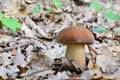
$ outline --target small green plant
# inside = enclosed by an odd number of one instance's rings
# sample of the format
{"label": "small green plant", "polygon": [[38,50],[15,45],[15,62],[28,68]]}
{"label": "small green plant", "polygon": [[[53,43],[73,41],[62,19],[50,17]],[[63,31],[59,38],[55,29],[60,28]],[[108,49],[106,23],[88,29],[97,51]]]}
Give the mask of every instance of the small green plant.
{"label": "small green plant", "polygon": [[[18,19],[14,18],[10,18],[0,17],[0,22],[1,20],[2,24],[9,28],[11,30],[15,32],[17,29],[21,29],[22,26],[23,25],[18,22]],[[0,16],[3,16],[3,14],[0,14]]]}
{"label": "small green plant", "polygon": [[92,1],[90,4],[90,8],[91,7],[96,10],[99,11],[104,10],[105,12],[103,14],[104,18],[108,20],[111,20],[116,21],[120,19],[120,15],[116,13],[114,13],[111,11],[115,9],[114,6],[112,6],[108,8],[103,8],[101,4],[100,3],[96,1]]}
{"label": "small green plant", "polygon": [[41,5],[38,5],[30,11],[33,13],[38,13],[41,9]]}
{"label": "small green plant", "polygon": [[113,6],[111,6],[107,8],[103,8],[106,10],[114,10],[116,8]]}
{"label": "small green plant", "polygon": [[[50,4],[54,5],[56,8],[63,6],[64,4],[58,0],[52,0]],[[31,9],[31,13],[37,13],[42,9],[41,5],[37,5],[35,8]],[[47,9],[46,12],[48,14],[50,14],[52,11],[52,9]]]}
{"label": "small green plant", "polygon": [[53,11],[51,9],[47,9],[46,13],[49,14]]}
{"label": "small green plant", "polygon": [[51,4],[55,5],[55,7],[59,7],[63,6],[63,3],[58,0],[52,0]]}
{"label": "small green plant", "polygon": [[90,5],[90,7],[98,11],[101,11],[102,10],[102,6],[99,2],[95,1],[92,1]]}
{"label": "small green plant", "polygon": [[105,12],[104,15],[105,18],[109,20],[113,20],[116,21],[120,19],[120,15],[116,13],[110,12]]}
{"label": "small green plant", "polygon": [[94,32],[101,33],[107,31],[107,29],[103,27],[96,27],[98,28],[94,28],[93,31]]}

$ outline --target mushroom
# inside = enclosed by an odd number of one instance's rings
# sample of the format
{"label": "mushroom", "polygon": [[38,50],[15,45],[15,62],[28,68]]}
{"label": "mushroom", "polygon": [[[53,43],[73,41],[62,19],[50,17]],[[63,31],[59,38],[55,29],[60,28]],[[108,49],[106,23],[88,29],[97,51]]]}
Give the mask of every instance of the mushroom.
{"label": "mushroom", "polygon": [[85,69],[86,67],[85,52],[85,47],[84,49],[85,44],[92,44],[94,40],[94,37],[92,33],[86,28],[82,26],[78,26],[74,27],[74,26],[72,27],[68,27],[60,31],[57,37],[57,42],[62,43],[67,45],[66,56],[67,59],[73,61],[81,68]]}

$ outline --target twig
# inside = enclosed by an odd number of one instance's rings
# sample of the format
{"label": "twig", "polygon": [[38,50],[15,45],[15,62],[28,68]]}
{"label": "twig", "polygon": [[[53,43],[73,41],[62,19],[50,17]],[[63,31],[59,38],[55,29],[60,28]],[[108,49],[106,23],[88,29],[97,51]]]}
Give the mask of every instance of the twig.
{"label": "twig", "polygon": [[41,40],[40,39],[42,38],[39,39],[31,37],[21,35],[17,36],[21,38],[32,39],[40,42],[48,49],[47,45]]}
{"label": "twig", "polygon": [[33,75],[34,74],[42,72],[49,70],[53,69],[52,68],[48,68],[48,69],[41,70],[31,73],[27,75],[21,77],[29,76],[28,77]]}
{"label": "twig", "polygon": [[10,36],[15,36],[16,34],[12,32],[8,32],[3,30],[0,30],[0,34]]}
{"label": "twig", "polygon": [[[0,48],[0,53],[5,52],[3,51],[8,51],[18,47],[19,45],[17,45],[13,46],[4,48]],[[25,42],[27,43],[21,44],[20,43],[20,47],[24,47],[24,46],[33,44],[35,42],[31,41],[27,42],[29,41]]]}
{"label": "twig", "polygon": [[[51,41],[53,39],[49,39],[42,37],[38,37],[41,38],[39,39],[35,38],[26,36],[24,35],[20,35],[16,33],[10,32],[5,32],[4,30],[0,30],[0,34],[1,34],[9,36],[17,37],[29,39],[33,39],[40,42],[44,45],[46,45],[44,46],[48,49],[47,45],[41,40],[40,39],[42,39],[48,40]],[[1,48],[0,50],[1,52]]]}

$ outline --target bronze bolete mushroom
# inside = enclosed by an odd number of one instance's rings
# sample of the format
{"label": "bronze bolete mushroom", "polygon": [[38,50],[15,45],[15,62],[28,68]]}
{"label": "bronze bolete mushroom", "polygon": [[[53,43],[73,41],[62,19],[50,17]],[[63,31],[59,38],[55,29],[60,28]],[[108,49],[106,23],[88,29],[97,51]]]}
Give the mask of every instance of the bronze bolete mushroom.
{"label": "bronze bolete mushroom", "polygon": [[86,66],[85,54],[85,50],[84,45],[87,44],[92,44],[94,40],[94,36],[93,35],[87,28],[80,26],[76,27],[68,27],[60,31],[60,32],[57,37],[57,41],[60,43],[66,44],[67,46],[66,54],[66,58],[69,60],[73,60],[80,68],[85,68]]}

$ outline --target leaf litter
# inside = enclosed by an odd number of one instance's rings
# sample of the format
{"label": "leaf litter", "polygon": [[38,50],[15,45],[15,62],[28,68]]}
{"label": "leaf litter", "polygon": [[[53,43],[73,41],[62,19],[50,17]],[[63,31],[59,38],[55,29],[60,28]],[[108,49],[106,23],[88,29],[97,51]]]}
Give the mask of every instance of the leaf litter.
{"label": "leaf litter", "polygon": [[[22,0],[21,1],[17,0],[2,0],[0,5],[0,11],[5,13],[4,14],[4,18],[5,17],[11,18],[10,17],[16,18],[22,23],[22,27],[21,31],[16,33],[14,32],[11,33],[9,29],[2,25],[2,28],[0,32],[0,75],[1,75],[0,79],[8,79],[12,78],[18,80],[67,80],[71,79],[76,80],[74,79],[85,80],[119,80],[120,78],[120,70],[119,66],[120,60],[120,32],[119,28],[120,24],[119,20],[117,21],[112,21],[105,19],[103,13],[104,13],[104,9],[100,10],[99,12],[94,9],[91,9],[90,6],[91,0],[59,0],[64,3],[66,4],[63,5],[58,7],[52,6],[55,4],[51,4],[49,3],[53,0]],[[85,47],[87,66],[88,70],[83,70],[81,69],[73,62],[66,60],[65,56],[66,46],[61,44],[57,43],[55,37],[56,39],[57,34],[64,28],[71,26],[75,26],[77,25],[83,25],[89,29],[91,30],[95,37],[95,41],[93,45],[89,45],[88,47]],[[107,11],[112,11],[116,13],[120,13],[120,4],[119,0],[112,1],[106,0],[95,0],[99,2],[100,2],[99,6],[102,5],[102,8],[108,8]],[[32,14],[31,10],[37,7],[36,5],[40,5],[42,7],[36,10],[38,11],[33,13]],[[49,14],[46,10],[50,10]],[[109,7],[113,6],[113,8]]]}

